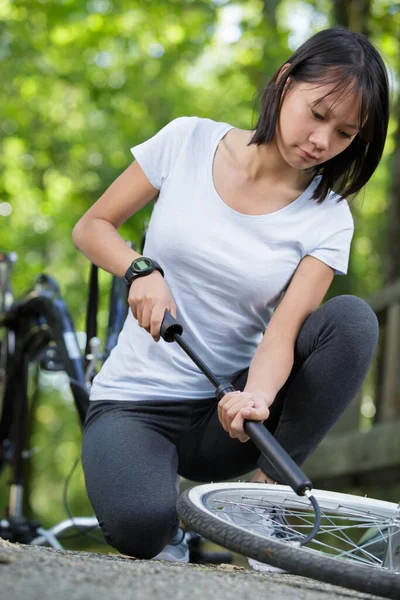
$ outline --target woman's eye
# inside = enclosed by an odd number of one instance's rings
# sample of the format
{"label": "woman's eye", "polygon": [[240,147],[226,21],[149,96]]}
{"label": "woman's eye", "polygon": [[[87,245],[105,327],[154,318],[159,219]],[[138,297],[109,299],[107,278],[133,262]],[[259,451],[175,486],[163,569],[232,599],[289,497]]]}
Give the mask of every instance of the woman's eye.
{"label": "woman's eye", "polygon": [[[324,120],[324,116],[314,110],[311,109],[312,114],[315,119],[320,120]],[[338,132],[341,137],[345,139],[350,139],[352,136],[341,130]]]}
{"label": "woman's eye", "polygon": [[319,120],[323,120],[324,118],[321,114],[313,110],[312,109],[312,113],[315,118]]}

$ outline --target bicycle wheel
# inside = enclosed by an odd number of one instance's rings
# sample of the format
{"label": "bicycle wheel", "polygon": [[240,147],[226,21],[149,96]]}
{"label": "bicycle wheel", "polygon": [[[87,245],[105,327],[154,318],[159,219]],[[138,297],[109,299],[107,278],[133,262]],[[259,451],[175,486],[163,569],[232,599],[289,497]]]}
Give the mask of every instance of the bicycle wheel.
{"label": "bicycle wheel", "polygon": [[[297,496],[289,486],[252,483],[215,483],[195,487],[186,491],[179,497],[177,506],[179,515],[183,522],[208,539],[231,550],[295,574],[355,590],[399,600],[400,596],[400,507],[393,503],[321,490],[312,490],[321,508],[321,524],[318,535],[306,546],[300,546],[296,540],[307,535],[311,529],[314,521],[314,511],[307,498]],[[287,525],[280,524],[278,537],[268,536],[268,527],[262,528],[263,513],[268,513],[271,509],[285,513]],[[240,517],[234,523],[231,516],[240,512]]]}

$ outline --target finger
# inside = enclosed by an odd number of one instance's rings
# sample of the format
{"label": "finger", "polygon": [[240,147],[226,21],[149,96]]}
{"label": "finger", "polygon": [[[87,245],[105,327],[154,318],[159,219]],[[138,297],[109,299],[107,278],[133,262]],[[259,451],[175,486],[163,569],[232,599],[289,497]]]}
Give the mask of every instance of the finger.
{"label": "finger", "polygon": [[150,332],[150,323],[153,307],[151,303],[149,302],[145,302],[142,307],[141,321],[139,321],[139,323],[146,331]]}
{"label": "finger", "polygon": [[230,410],[231,407],[235,405],[239,401],[246,401],[251,399],[250,394],[244,394],[238,391],[228,393],[220,402],[219,405],[222,411],[226,413]]}
{"label": "finger", "polygon": [[158,342],[160,338],[160,332],[162,320],[165,313],[164,306],[160,304],[158,306],[156,303],[153,307],[150,320],[150,332],[155,342]]}
{"label": "finger", "polygon": [[234,392],[229,394],[229,399],[228,397],[224,398],[224,401],[219,408],[220,410],[220,419],[222,423],[225,430],[228,431],[232,420],[236,414],[243,404],[244,399],[241,397],[241,392]]}
{"label": "finger", "polygon": [[137,308],[135,304],[130,304],[130,308],[133,315],[136,320],[138,320],[137,312]]}
{"label": "finger", "polygon": [[224,410],[223,410],[225,405],[230,399],[234,394],[236,396],[241,393],[238,391],[234,391],[236,392],[231,392],[225,395],[218,403],[217,409],[218,413],[218,417],[225,431],[228,431],[225,421],[225,415]]}
{"label": "finger", "polygon": [[238,438],[242,442],[246,442],[249,438],[244,430],[244,419],[240,411],[239,411],[231,423],[230,429],[230,433],[231,437]]}
{"label": "finger", "polygon": [[139,326],[141,326],[142,318],[142,306],[140,302],[138,303],[136,303],[136,315],[135,315],[138,322]]}
{"label": "finger", "polygon": [[245,407],[241,410],[241,414],[243,415],[246,420],[251,420],[262,421],[266,420],[269,416],[270,412],[267,406],[264,405],[263,407]]}
{"label": "finger", "polygon": [[256,406],[252,400],[239,395],[236,400],[233,399],[231,403],[223,407],[223,411],[228,418],[232,420],[235,416],[242,408],[247,407],[252,407]]}
{"label": "finger", "polygon": [[176,312],[176,305],[170,305],[167,309],[174,318],[175,320],[177,319]]}
{"label": "finger", "polygon": [[245,406],[256,406],[253,400],[247,396],[243,394],[237,394],[232,397],[222,408],[223,413],[231,419],[235,416],[236,412]]}
{"label": "finger", "polygon": [[223,406],[233,398],[242,393],[238,390],[235,390],[235,391],[225,394],[223,398],[219,401],[219,406],[223,407]]}
{"label": "finger", "polygon": [[130,292],[128,298],[128,303],[133,315],[136,320],[138,320],[138,314],[137,316],[138,311],[137,302],[136,298],[134,298],[132,294],[132,297]]}
{"label": "finger", "polygon": [[230,406],[226,405],[223,410],[223,414],[222,418],[228,430],[231,428],[232,422],[236,416],[244,407],[249,406],[253,406],[254,402],[246,398],[242,395],[238,395],[235,401],[233,398],[233,402]]}

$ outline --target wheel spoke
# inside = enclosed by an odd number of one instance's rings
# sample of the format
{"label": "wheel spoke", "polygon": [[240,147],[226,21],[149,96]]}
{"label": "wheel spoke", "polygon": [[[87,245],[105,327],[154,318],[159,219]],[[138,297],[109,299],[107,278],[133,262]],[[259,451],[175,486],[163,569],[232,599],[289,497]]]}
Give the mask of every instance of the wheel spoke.
{"label": "wheel spoke", "polygon": [[[206,538],[231,550],[291,573],[305,576],[327,583],[394,600],[400,598],[400,563],[399,559],[400,527],[400,504],[359,496],[317,489],[313,490],[311,499],[296,494],[289,486],[281,485],[258,484],[250,482],[227,482],[198,485],[184,492],[178,499],[178,513],[187,526],[191,526]],[[310,542],[303,544],[314,528],[316,516],[314,500],[318,503],[321,518],[318,530]]]}
{"label": "wheel spoke", "polygon": [[[382,560],[372,552],[377,543],[384,548],[390,539],[389,526],[393,524],[393,519],[357,506],[346,506],[345,504],[328,502],[324,504],[320,502],[321,510],[321,525],[317,535],[307,547],[310,551],[327,553],[338,558],[376,567],[382,567]],[[217,516],[259,535],[276,538],[280,541],[289,543],[306,535],[313,526],[314,514],[308,502],[295,496],[290,497],[286,496],[278,501],[273,494],[271,499],[264,494],[243,494],[238,500],[238,496],[220,494],[209,505]],[[360,544],[351,537],[358,538],[373,527],[373,537]],[[276,520],[273,516],[283,514],[287,522]]]}

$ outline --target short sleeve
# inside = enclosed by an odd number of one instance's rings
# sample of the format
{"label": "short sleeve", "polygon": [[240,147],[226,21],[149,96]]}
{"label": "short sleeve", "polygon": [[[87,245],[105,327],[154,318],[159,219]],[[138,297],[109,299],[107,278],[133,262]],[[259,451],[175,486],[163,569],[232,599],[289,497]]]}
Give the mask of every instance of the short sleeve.
{"label": "short sleeve", "polygon": [[196,123],[196,117],[178,117],[170,122],[152,137],[144,142],[133,147],[130,150],[151,183],[154,187],[160,190],[164,182],[172,170],[184,145],[185,140]]}
{"label": "short sleeve", "polygon": [[317,258],[331,267],[335,269],[335,274],[342,275],[346,275],[347,273],[350,253],[350,248],[354,230],[354,224],[351,217],[351,225],[331,233],[326,237],[320,241],[316,247],[308,253],[308,254]]}

